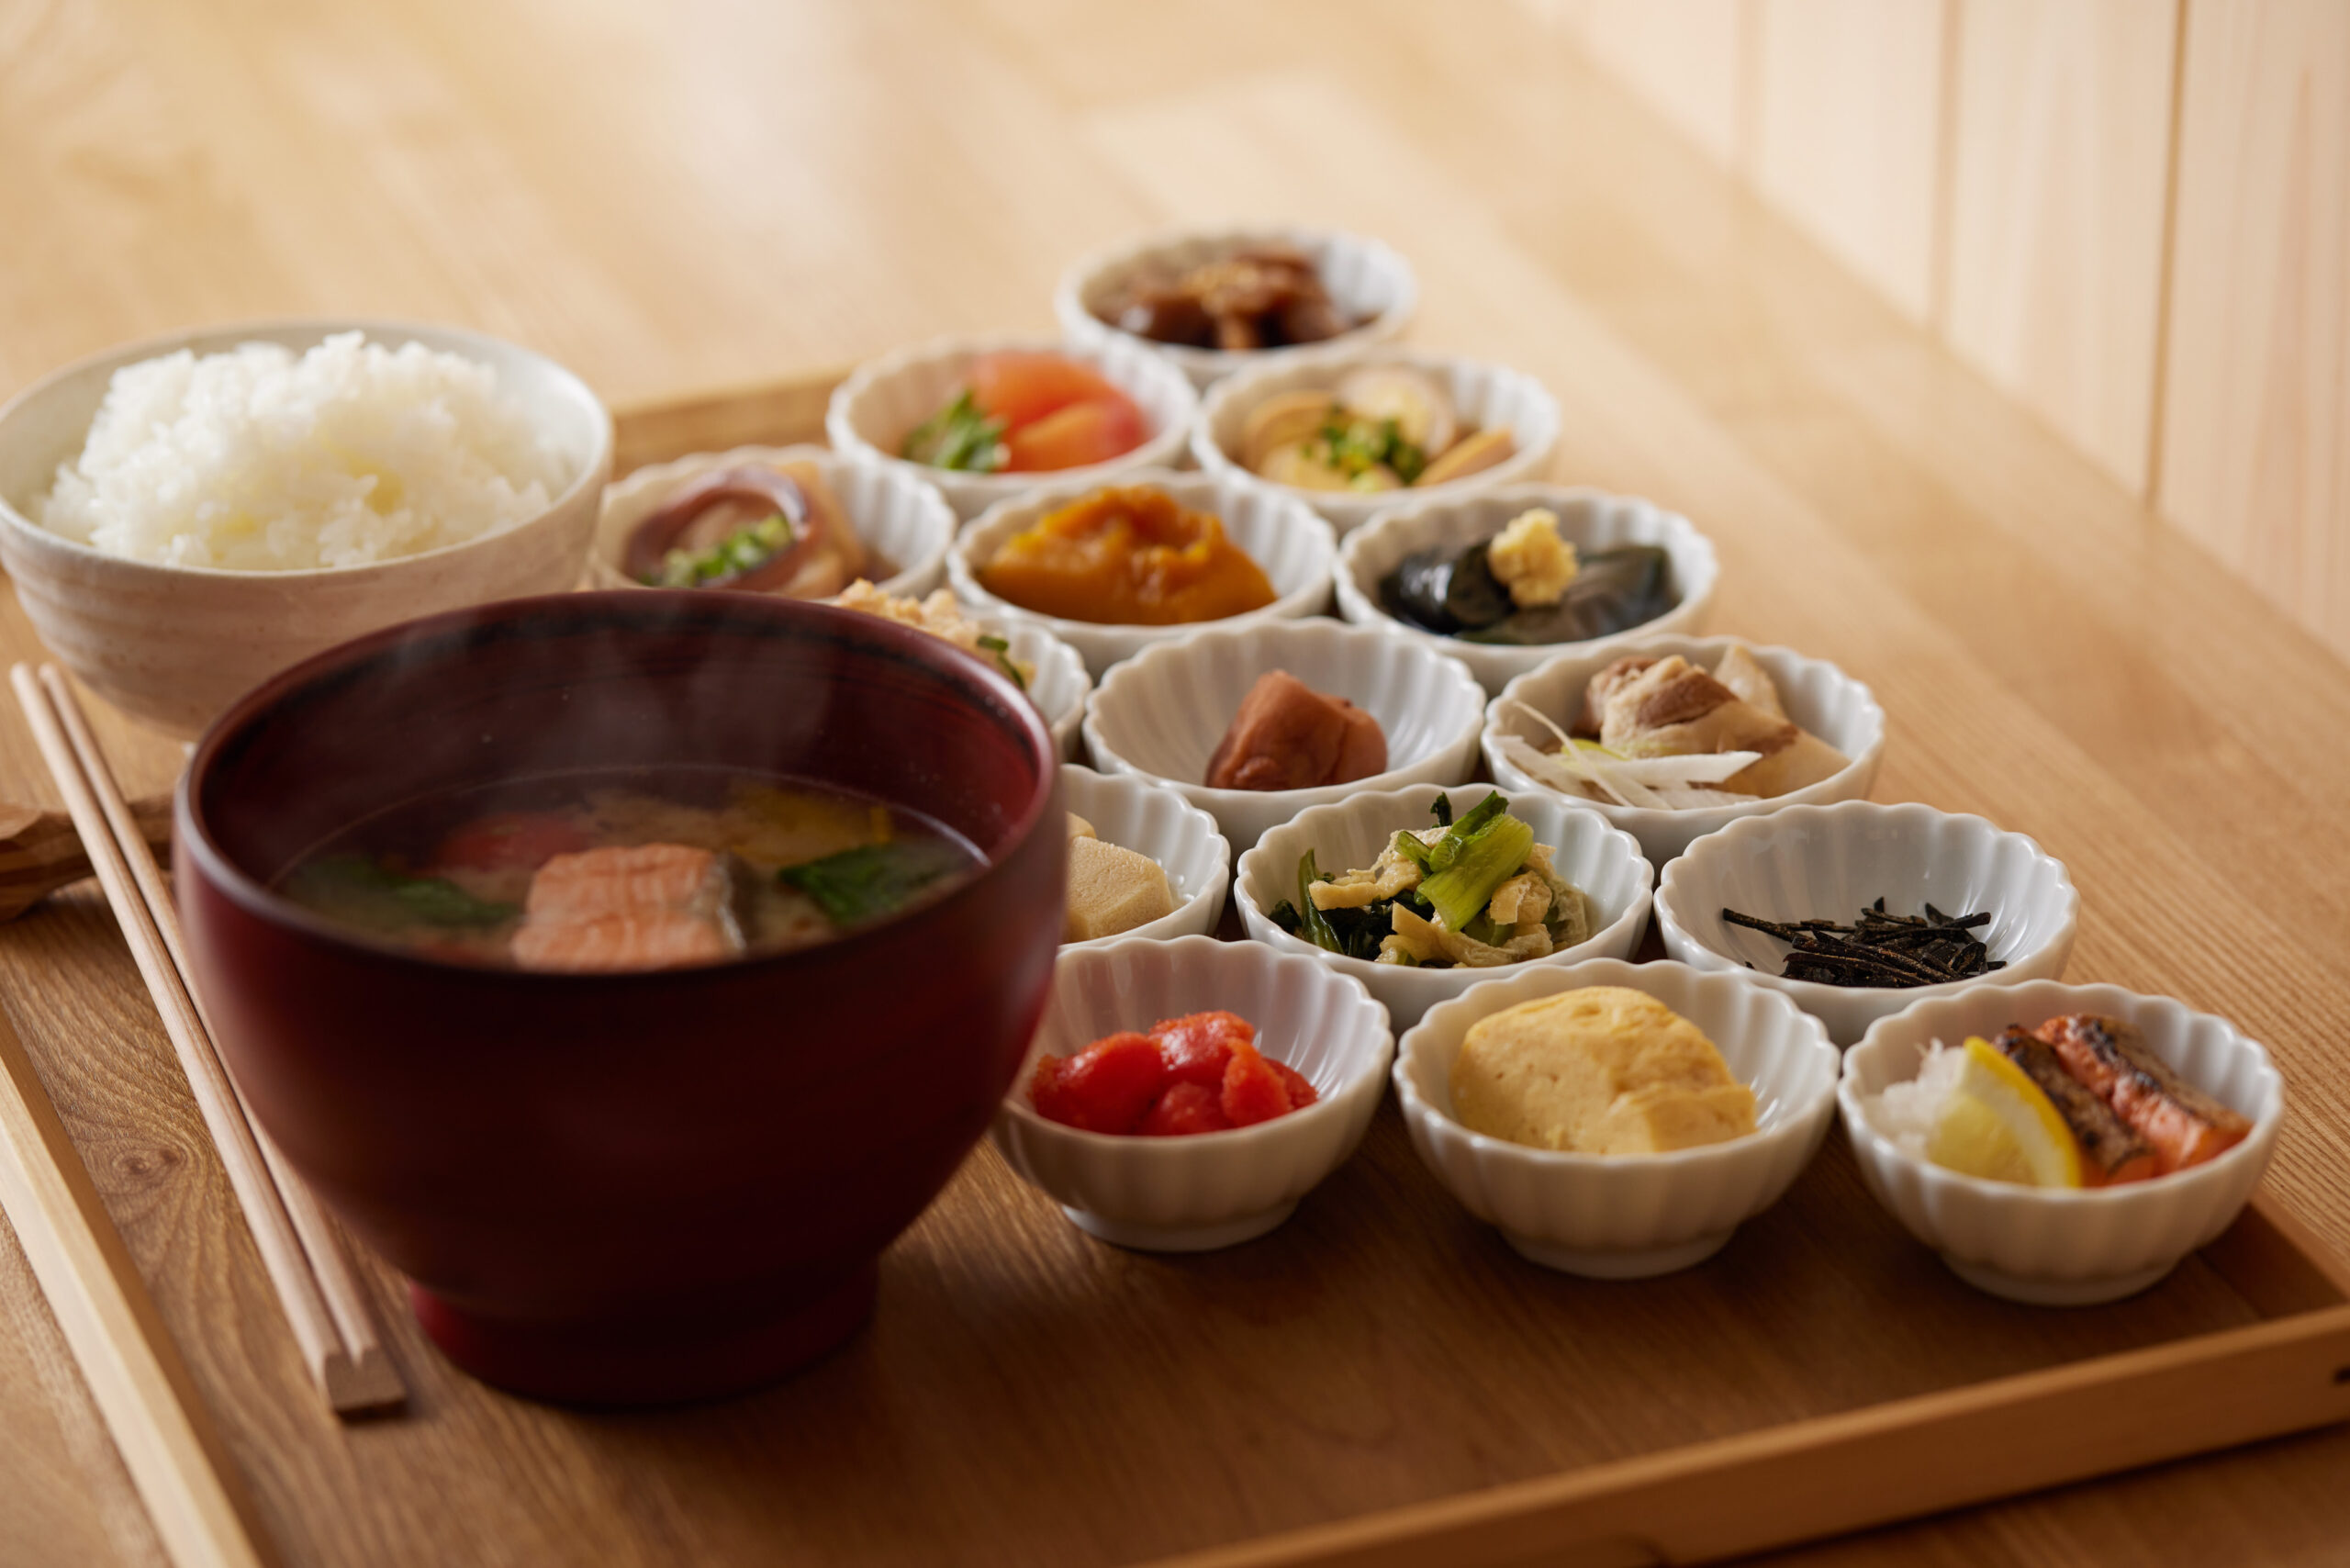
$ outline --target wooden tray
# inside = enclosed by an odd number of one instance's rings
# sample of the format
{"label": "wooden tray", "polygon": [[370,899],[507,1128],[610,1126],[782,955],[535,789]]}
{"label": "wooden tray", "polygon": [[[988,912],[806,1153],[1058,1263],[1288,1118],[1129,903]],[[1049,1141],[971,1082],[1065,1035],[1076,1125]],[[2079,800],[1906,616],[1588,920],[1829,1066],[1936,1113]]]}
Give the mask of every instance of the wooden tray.
{"label": "wooden tray", "polygon": [[[2350,1418],[2350,1279],[2282,1215],[2257,1202],[2227,1235],[2143,1296],[2098,1309],[2039,1310],[1999,1303],[1960,1283],[1867,1196],[1840,1133],[1783,1201],[1700,1268],[1656,1281],[1601,1284],[1533,1268],[1464,1212],[1418,1163],[1391,1104],[1356,1155],[1267,1239],[1216,1254],[1178,1259],[1125,1252],[1085,1238],[984,1147],[885,1260],[878,1317],[849,1348],[781,1388],[705,1408],[650,1415],[593,1416],[511,1401],[451,1372],[414,1329],[398,1280],[376,1264],[370,1282],[416,1398],[408,1416],[343,1429],[320,1412],[266,1306],[239,1221],[218,1203],[196,1227],[226,1252],[241,1315],[181,1310],[177,1330],[250,1488],[259,1526],[288,1562],[728,1562],[1278,1564],[1620,1564],[1710,1560]],[[624,414],[620,466],[742,442],[820,440],[825,378]],[[93,990],[122,991],[124,961],[84,904],[40,913],[41,993],[15,1002],[31,1037],[56,1040]],[[78,1080],[69,1119],[189,1120],[152,1092],[101,1073]],[[162,1280],[160,1297],[205,1291]]]}

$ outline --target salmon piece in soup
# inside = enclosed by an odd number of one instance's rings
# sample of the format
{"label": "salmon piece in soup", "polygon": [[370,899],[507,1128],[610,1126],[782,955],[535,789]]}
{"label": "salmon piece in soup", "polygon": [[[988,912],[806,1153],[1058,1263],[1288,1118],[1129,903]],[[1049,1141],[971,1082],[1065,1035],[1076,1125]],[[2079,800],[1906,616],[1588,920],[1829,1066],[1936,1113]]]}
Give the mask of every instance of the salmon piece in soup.
{"label": "salmon piece in soup", "polygon": [[629,847],[603,848],[555,856],[538,869],[531,883],[522,923],[512,937],[512,959],[523,969],[560,970],[621,970],[655,969],[714,961],[740,955],[745,945],[737,905],[738,879],[731,857],[679,845],[655,844]]}

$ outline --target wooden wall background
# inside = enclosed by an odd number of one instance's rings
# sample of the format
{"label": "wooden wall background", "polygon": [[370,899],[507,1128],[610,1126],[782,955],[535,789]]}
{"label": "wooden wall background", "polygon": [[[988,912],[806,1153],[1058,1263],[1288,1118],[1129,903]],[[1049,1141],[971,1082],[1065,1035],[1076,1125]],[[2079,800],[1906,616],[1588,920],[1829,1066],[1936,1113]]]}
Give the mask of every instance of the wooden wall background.
{"label": "wooden wall background", "polygon": [[2350,658],[2350,0],[1524,0],[1855,272],[2344,656]]}

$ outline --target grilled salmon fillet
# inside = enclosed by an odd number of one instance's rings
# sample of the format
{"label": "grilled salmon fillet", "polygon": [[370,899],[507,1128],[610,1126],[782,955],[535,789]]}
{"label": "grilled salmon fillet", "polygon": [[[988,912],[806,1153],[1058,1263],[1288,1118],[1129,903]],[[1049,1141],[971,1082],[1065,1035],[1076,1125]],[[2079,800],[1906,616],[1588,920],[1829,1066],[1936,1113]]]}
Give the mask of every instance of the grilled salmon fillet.
{"label": "grilled salmon fillet", "polygon": [[2207,1161],[2244,1138],[2251,1129],[2250,1120],[2180,1078],[2146,1045],[2141,1032],[2124,1020],[2080,1014],[2051,1019],[2034,1032],[2053,1047],[2069,1073],[2101,1096],[2154,1149],[2161,1174]]}
{"label": "grilled salmon fillet", "polygon": [[536,871],[529,890],[523,922],[510,942],[514,961],[524,969],[613,970],[647,969],[712,961],[740,954],[745,946],[736,909],[736,873],[730,858],[704,849],[659,844],[554,856]]}
{"label": "grilled salmon fillet", "polygon": [[2158,1173],[2158,1159],[2152,1146],[2134,1129],[2123,1122],[2107,1102],[2069,1071],[2053,1046],[2019,1025],[2010,1025],[1996,1036],[1995,1046],[2020,1067],[2048,1097],[2080,1147],[2085,1184],[2095,1186],[2145,1180]]}

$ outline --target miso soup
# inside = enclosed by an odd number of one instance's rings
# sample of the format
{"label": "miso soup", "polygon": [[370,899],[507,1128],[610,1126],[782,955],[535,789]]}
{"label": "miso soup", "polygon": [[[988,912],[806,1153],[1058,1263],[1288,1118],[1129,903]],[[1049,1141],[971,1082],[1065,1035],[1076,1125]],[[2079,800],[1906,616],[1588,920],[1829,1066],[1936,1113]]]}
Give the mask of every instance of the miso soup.
{"label": "miso soup", "polygon": [[702,964],[811,946],[873,924],[936,896],[974,873],[983,862],[972,846],[940,824],[902,808],[822,786],[713,767],[574,772],[427,797],[366,818],[297,860],[276,890],[362,937],[442,958],[543,970],[615,971]]}

